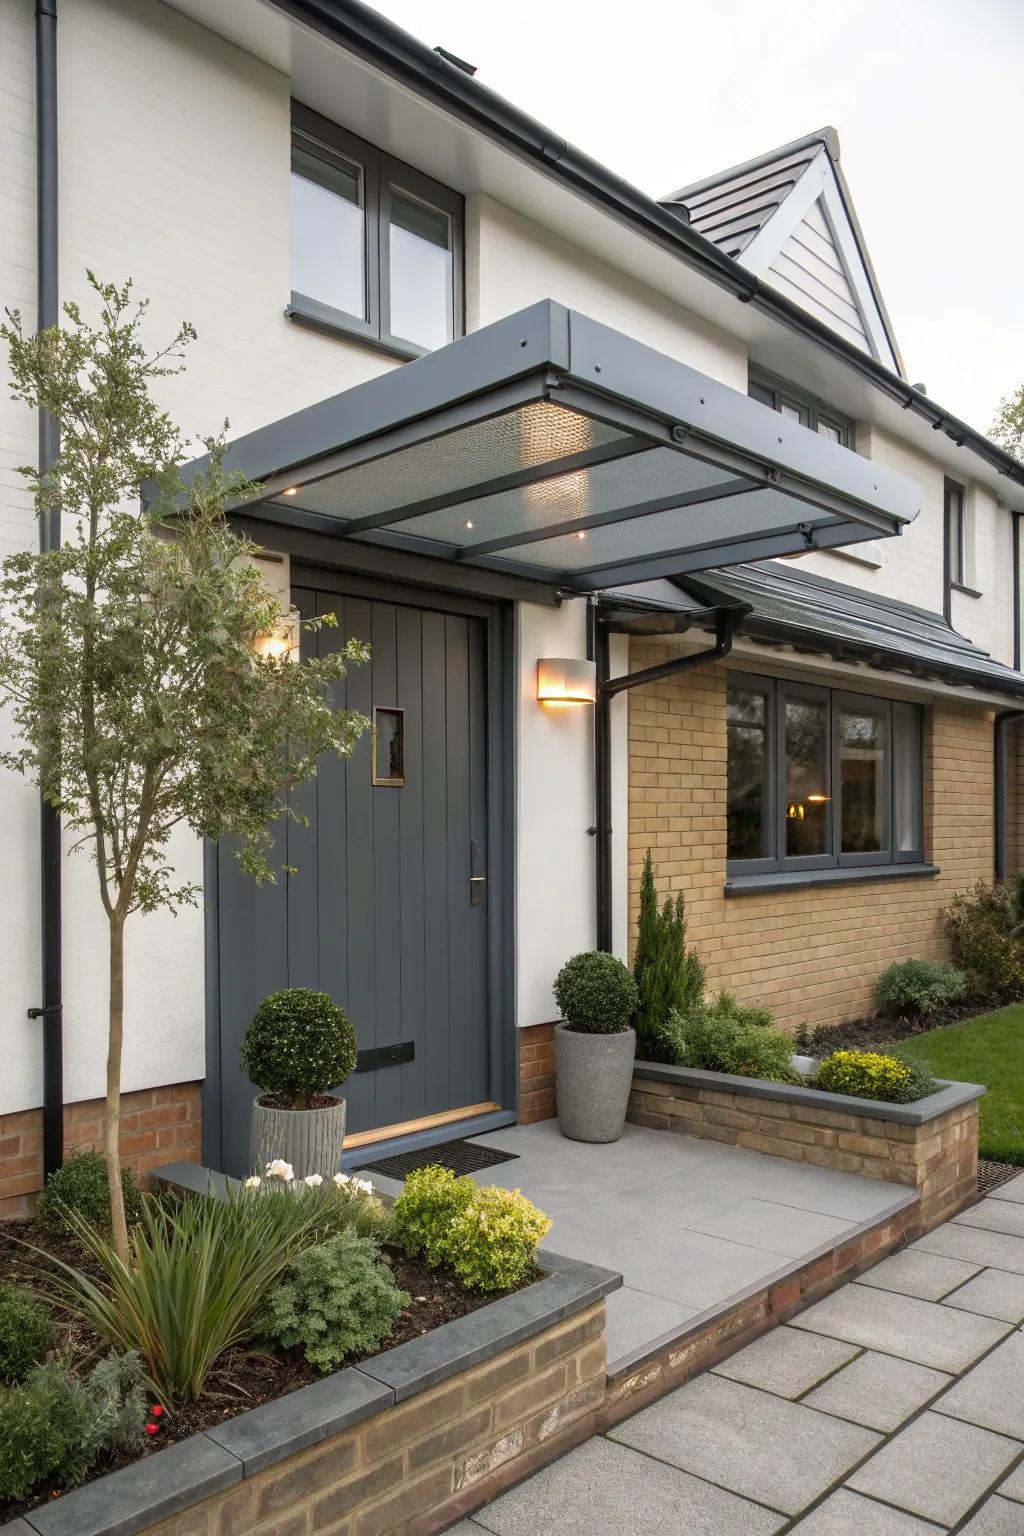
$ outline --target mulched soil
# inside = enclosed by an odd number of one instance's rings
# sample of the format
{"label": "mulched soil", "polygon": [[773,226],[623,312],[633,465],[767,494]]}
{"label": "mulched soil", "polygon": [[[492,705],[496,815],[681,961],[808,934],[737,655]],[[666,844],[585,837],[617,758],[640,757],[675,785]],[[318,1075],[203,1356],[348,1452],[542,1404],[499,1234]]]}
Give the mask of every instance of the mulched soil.
{"label": "mulched soil", "polygon": [[[225,1353],[209,1378],[202,1398],[192,1404],[184,1404],[162,1416],[160,1432],[140,1451],[140,1458],[321,1378],[297,1351],[268,1355],[239,1348]],[[387,1246],[380,1255],[391,1266],[397,1285],[413,1298],[397,1320],[386,1348],[391,1349],[495,1301],[509,1292],[470,1293],[447,1271],[433,1270]],[[60,1273],[55,1257],[102,1280],[102,1271],[70,1237],[56,1236],[34,1220],[0,1222],[0,1278],[45,1291],[47,1279]],[[71,1370],[84,1374],[108,1348],[85,1324],[59,1308],[53,1308],[59,1330],[59,1349]],[[17,1505],[0,1503],[0,1523],[59,1495],[59,1489]],[[102,1476],[127,1462],[117,1461],[98,1466],[92,1477]],[[361,1354],[345,1362],[353,1366],[369,1356]]]}
{"label": "mulched soil", "polygon": [[980,1008],[975,1004],[949,1008],[941,1015],[924,1021],[912,1018],[884,1019],[874,1015],[842,1021],[836,1025],[820,1027],[814,1031],[809,1052],[817,1057],[839,1049],[876,1049],[977,1016]]}

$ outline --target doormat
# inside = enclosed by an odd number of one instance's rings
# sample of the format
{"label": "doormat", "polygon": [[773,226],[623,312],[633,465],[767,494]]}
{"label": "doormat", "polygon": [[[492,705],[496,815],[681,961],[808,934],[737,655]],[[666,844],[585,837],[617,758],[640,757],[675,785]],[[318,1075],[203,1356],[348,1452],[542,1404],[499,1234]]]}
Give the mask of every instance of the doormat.
{"label": "doormat", "polygon": [[979,1158],[978,1167],[978,1196],[984,1196],[1022,1174],[1024,1171],[1021,1167]]}
{"label": "doormat", "polygon": [[518,1155],[462,1140],[454,1140],[381,1159],[363,1165],[363,1172],[375,1172],[401,1181],[411,1172],[431,1165],[440,1165],[459,1175],[476,1172],[510,1160],[517,1160]]}

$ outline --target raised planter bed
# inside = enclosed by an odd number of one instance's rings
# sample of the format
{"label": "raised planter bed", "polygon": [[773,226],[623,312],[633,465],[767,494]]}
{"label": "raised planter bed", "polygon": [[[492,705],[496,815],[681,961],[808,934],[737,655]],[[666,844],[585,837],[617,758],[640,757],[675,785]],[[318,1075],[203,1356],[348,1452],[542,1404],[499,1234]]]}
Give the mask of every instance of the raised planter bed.
{"label": "raised planter bed", "polygon": [[896,1182],[916,1190],[920,1203],[917,1232],[927,1231],[952,1215],[977,1194],[978,1101],[986,1090],[981,1085],[947,1082],[935,1093],[912,1104],[890,1104],[758,1079],[639,1061],[635,1067],[627,1117],[634,1124],[677,1131],[811,1164]]}
{"label": "raised planter bed", "polygon": [[224,1536],[229,1533],[276,1536],[313,1527],[373,1536],[399,1531],[425,1536],[446,1526],[592,1433],[605,1395],[604,1297],[622,1283],[619,1274],[544,1252],[542,1278],[535,1284],[374,1357],[190,1437],[47,1503],[0,1528],[11,1536]]}

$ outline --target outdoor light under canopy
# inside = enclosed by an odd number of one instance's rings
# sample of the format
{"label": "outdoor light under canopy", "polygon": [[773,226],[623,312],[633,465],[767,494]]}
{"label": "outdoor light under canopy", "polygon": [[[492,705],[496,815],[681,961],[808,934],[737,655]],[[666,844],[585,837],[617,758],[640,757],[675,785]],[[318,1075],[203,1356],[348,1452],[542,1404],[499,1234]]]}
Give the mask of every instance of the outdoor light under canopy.
{"label": "outdoor light under canopy", "polygon": [[537,661],[537,699],[541,702],[567,704],[593,704],[596,699],[596,666],[594,662],[569,658],[545,658]]}
{"label": "outdoor light under canopy", "polygon": [[240,439],[229,448],[225,464],[262,485],[264,506],[254,514],[369,544],[534,579],[579,592],[897,534],[917,513],[922,494],[912,482],[635,340],[550,301],[545,301]]}

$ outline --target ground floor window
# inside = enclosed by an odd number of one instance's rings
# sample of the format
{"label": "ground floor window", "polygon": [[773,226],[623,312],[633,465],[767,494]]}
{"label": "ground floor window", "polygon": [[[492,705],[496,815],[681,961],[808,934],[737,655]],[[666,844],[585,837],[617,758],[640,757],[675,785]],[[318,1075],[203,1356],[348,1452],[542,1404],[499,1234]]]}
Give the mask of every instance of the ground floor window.
{"label": "ground floor window", "polygon": [[728,770],[727,813],[728,873],[749,874],[923,861],[922,774],[922,710],[915,704],[733,672],[728,683],[727,712]]}

